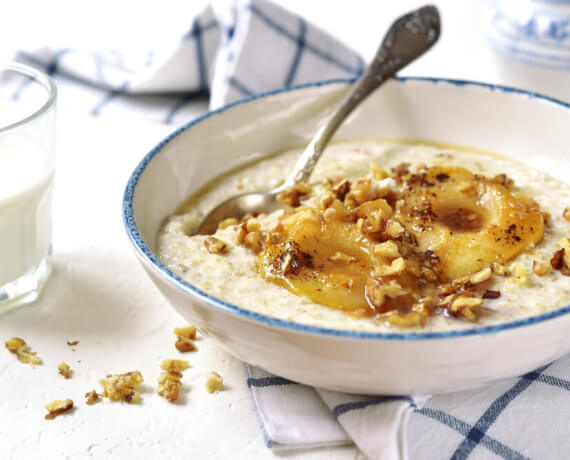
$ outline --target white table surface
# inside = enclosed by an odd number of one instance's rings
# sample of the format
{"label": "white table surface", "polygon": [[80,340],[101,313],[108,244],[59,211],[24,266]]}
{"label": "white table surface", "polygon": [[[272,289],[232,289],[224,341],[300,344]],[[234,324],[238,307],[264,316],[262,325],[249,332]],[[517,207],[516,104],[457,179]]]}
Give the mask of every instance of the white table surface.
{"label": "white table surface", "polygon": [[[0,341],[19,335],[43,358],[44,364],[35,368],[20,363],[2,347],[0,351],[0,458],[212,458],[263,459],[277,456],[265,447],[246,386],[242,363],[219,349],[210,340],[198,340],[198,352],[185,355],[192,367],[183,374],[184,392],[180,402],[172,405],[155,393],[160,361],[167,357],[180,357],[174,346],[173,328],[185,324],[143,273],[128,243],[121,219],[121,200],[126,181],[142,155],[172,130],[173,126],[114,117],[93,118],[77,111],[62,92],[59,106],[57,163],[54,218],[54,272],[40,299],[34,304],[0,317]],[[496,56],[488,47],[480,30],[480,1],[450,1],[435,1],[441,8],[445,28],[440,43],[428,56],[413,65],[403,74],[456,77],[515,85],[570,100],[568,89],[557,84],[560,76],[529,68]],[[373,54],[388,23],[397,14],[424,2],[371,2],[363,0],[329,2],[292,0],[287,5],[340,37],[368,58]],[[26,8],[13,2],[11,14],[0,17],[0,43],[9,43],[0,47],[0,58],[23,46],[39,45],[46,40],[55,21],[60,32],[78,33],[88,14],[72,2],[49,3],[49,7],[38,2],[39,13],[31,18]],[[140,369],[145,379],[142,404],[138,405],[104,402],[86,407],[84,393],[99,388],[98,380],[106,374]],[[97,12],[89,12],[101,21],[108,20],[109,34],[123,24],[132,3],[127,6],[104,2]],[[295,453],[295,459],[353,459],[359,455],[355,447]],[[44,420],[44,405],[53,399],[72,398],[77,406],[71,413],[49,421]],[[144,28],[154,15],[168,21],[167,8],[185,8],[182,2],[166,2],[160,13],[143,6],[137,25]],[[224,377],[226,391],[211,396],[204,389],[205,376],[214,369]],[[60,361],[68,362],[74,371],[72,379],[64,381],[55,368]],[[73,14],[61,23],[61,12],[70,7]],[[205,109],[204,103],[195,104],[196,115]],[[80,340],[73,349],[65,343],[69,340]],[[92,20],[86,30],[95,33]],[[115,7],[112,18],[106,13]]]}

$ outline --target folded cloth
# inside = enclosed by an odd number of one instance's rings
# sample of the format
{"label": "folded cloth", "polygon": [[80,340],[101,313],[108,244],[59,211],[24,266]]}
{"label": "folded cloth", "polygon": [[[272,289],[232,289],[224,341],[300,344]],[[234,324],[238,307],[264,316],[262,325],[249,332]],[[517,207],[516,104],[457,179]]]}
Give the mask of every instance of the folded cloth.
{"label": "folded cloth", "polygon": [[[305,449],[309,447],[342,445],[351,439],[369,459],[433,459],[437,458],[472,459],[500,458],[511,459],[541,458],[556,459],[568,458],[570,437],[570,354],[555,362],[517,378],[505,380],[481,389],[428,397],[369,397],[337,393],[308,387],[266,373],[252,366],[246,365],[247,381],[267,445],[277,449]],[[334,425],[335,420],[343,430]],[[329,410],[324,409],[322,401]]]}
{"label": "folded cloth", "polygon": [[276,450],[289,450],[322,447],[339,446],[354,442],[369,458],[398,459],[407,457],[407,421],[414,409],[421,408],[426,397],[395,396],[384,396],[368,397],[328,391],[299,384],[270,374],[258,368],[245,364],[247,382],[258,417],[266,445]]}
{"label": "folded cloth", "polygon": [[[147,117],[169,123],[181,124],[189,121],[183,110],[199,96],[209,92],[211,110],[244,97],[274,89],[319,80],[354,77],[362,72],[364,64],[360,56],[331,36],[301,18],[266,0],[240,0],[232,2],[214,2],[192,20],[190,26],[175,43],[142,53],[125,50],[96,50],[50,47],[19,53],[18,59],[39,66],[49,73],[80,84],[82,90],[74,94],[74,105],[88,107],[93,115],[122,108],[132,112],[145,113]],[[95,90],[86,95],[85,83]]]}

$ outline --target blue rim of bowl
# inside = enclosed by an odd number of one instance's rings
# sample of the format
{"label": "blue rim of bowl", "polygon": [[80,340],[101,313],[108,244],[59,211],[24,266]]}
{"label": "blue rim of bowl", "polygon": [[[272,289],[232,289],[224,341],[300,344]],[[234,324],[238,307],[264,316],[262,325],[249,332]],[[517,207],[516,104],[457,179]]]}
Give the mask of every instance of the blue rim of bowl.
{"label": "blue rim of bowl", "polygon": [[[269,326],[298,332],[354,339],[405,340],[445,339],[472,336],[481,336],[498,333],[503,331],[541,323],[570,313],[570,305],[545,313],[511,322],[471,329],[436,332],[406,332],[400,333],[366,332],[327,328],[308,325],[280,319],[251,311],[214,297],[183,280],[168,269],[151,251],[141,237],[134,218],[133,201],[137,184],[147,165],[166,145],[183,132],[204,120],[222,113],[231,108],[258,99],[306,88],[337,84],[349,84],[355,82],[354,78],[321,81],[283,88],[247,97],[205,114],[177,129],[159,143],[141,160],[130,177],[125,190],[122,207],[124,224],[129,238],[137,251],[150,265],[157,274],[186,293],[196,297],[214,307],[243,318]],[[538,94],[510,87],[465,80],[425,77],[398,77],[393,80],[401,83],[412,82],[445,83],[458,87],[471,86],[523,96],[553,104],[570,111],[570,104]]]}

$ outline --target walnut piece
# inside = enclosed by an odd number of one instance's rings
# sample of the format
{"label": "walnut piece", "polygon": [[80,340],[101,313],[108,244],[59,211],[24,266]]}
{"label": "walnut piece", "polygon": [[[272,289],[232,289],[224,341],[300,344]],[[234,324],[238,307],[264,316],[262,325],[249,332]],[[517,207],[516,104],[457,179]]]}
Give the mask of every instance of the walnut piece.
{"label": "walnut piece", "polygon": [[411,312],[404,314],[392,314],[388,316],[387,320],[390,325],[398,327],[423,327],[424,319],[420,313],[416,312]]}
{"label": "walnut piece", "polygon": [[551,267],[550,266],[550,265],[545,263],[534,260],[533,262],[532,269],[534,273],[538,276],[543,276],[549,272]]}
{"label": "walnut piece", "polygon": [[493,263],[491,268],[492,268],[493,273],[498,275],[501,276],[509,276],[510,274],[509,270],[504,266],[498,262],[494,262],[496,263]]}
{"label": "walnut piece", "polygon": [[261,232],[255,231],[254,232],[248,233],[245,236],[243,243],[246,247],[256,254],[262,250],[261,237]]}
{"label": "walnut piece", "polygon": [[378,266],[374,271],[374,276],[391,276],[403,273],[406,267],[406,263],[403,257],[398,257],[391,262],[391,264]]}
{"label": "walnut piece", "polygon": [[71,376],[72,371],[71,371],[70,367],[67,363],[63,362],[61,362],[57,367],[59,374],[63,376],[65,379],[69,379]]}
{"label": "walnut piece", "polygon": [[566,207],[568,208],[565,208],[562,215],[565,220],[570,221],[570,207]]}
{"label": "walnut piece", "polygon": [[98,394],[96,390],[91,390],[93,391],[88,392],[85,394],[86,400],[86,404],[89,405],[93,405],[99,401],[100,401],[100,394]]}
{"label": "walnut piece", "polygon": [[188,368],[189,364],[187,360],[171,359],[166,359],[161,362],[160,366],[162,370],[169,371],[175,371],[179,372],[184,370]]}
{"label": "walnut piece", "polygon": [[175,344],[176,349],[181,352],[187,352],[197,350],[193,342],[196,337],[197,330],[194,326],[190,325],[182,328],[175,328],[173,333],[177,336],[177,340]]}
{"label": "walnut piece", "polygon": [[483,299],[474,297],[471,293],[464,293],[456,296],[452,295],[450,301],[446,306],[449,313],[453,316],[460,316],[470,321],[476,321],[478,318],[477,313],[473,309],[482,305],[483,303]]}
{"label": "walnut piece", "polygon": [[563,247],[555,251],[550,261],[551,266],[555,270],[559,270],[562,274],[566,276],[570,276],[570,249]]}
{"label": "walnut piece", "polygon": [[189,367],[188,362],[184,360],[170,359],[166,359],[162,361],[160,366],[163,371],[158,378],[158,394],[166,399],[170,402],[173,402],[177,400],[179,396],[181,385],[182,371]]}
{"label": "walnut piece", "polygon": [[197,332],[196,328],[191,325],[190,325],[183,327],[174,329],[174,334],[179,337],[185,337],[193,340],[196,338]]}
{"label": "walnut piece", "polygon": [[254,217],[253,217],[244,222],[245,223],[247,232],[257,232],[261,231],[261,225],[258,219]]}
{"label": "walnut piece", "polygon": [[6,347],[11,353],[16,354],[19,361],[26,364],[35,365],[40,365],[43,363],[42,359],[38,356],[36,352],[32,352],[29,347],[24,340],[18,337],[13,337],[4,343]]}
{"label": "walnut piece", "polygon": [[194,344],[192,340],[186,337],[179,336],[175,344],[176,349],[181,352],[187,352],[194,351],[196,350],[196,346]]}
{"label": "walnut piece", "polygon": [[205,385],[206,390],[208,393],[212,393],[220,391],[223,389],[223,380],[222,376],[215,372],[210,372],[206,380]]}
{"label": "walnut piece", "polygon": [[312,189],[310,185],[301,182],[287,188],[277,195],[277,200],[286,204],[292,207],[298,207],[300,204],[301,197],[305,196],[311,193]]}
{"label": "walnut piece", "polygon": [[388,178],[389,176],[388,172],[380,167],[374,163],[370,163],[369,166],[371,171],[372,177],[373,177],[378,180],[382,180]]}
{"label": "walnut piece", "polygon": [[376,257],[383,258],[396,258],[400,257],[399,249],[396,243],[391,240],[389,240],[382,243],[376,244],[373,249],[373,252]]}
{"label": "walnut piece", "polygon": [[142,374],[138,371],[133,371],[121,374],[108,374],[105,379],[99,381],[103,388],[102,397],[106,397],[112,401],[123,401],[129,403],[138,403],[141,399],[140,394],[136,388],[139,385],[144,381]]}
{"label": "walnut piece", "polygon": [[491,267],[487,267],[475,273],[471,275],[470,275],[468,279],[470,283],[474,284],[478,284],[482,283],[486,281],[491,278],[492,272]]}
{"label": "walnut piece", "polygon": [[349,180],[345,179],[336,184],[332,189],[332,191],[337,199],[343,202],[345,198],[348,193],[349,193],[351,188],[351,184]]}
{"label": "walnut piece", "polygon": [[166,399],[170,402],[174,402],[178,399],[182,382],[181,384],[182,373],[177,371],[164,371],[159,375],[158,380],[158,384],[159,384],[157,392],[158,394]]}
{"label": "walnut piece", "polygon": [[347,193],[344,200],[346,206],[350,209],[356,208],[366,203],[371,202],[377,197],[373,182],[370,177],[360,178],[350,189],[350,192]]}
{"label": "walnut piece", "polygon": [[73,408],[73,401],[70,399],[63,400],[55,400],[51,402],[45,406],[49,413],[45,415],[45,419],[53,419],[59,415],[68,411]]}
{"label": "walnut piece", "polygon": [[222,254],[228,252],[228,244],[215,237],[211,236],[204,239],[204,245],[209,253],[214,254]]}
{"label": "walnut piece", "polygon": [[222,220],[218,225],[218,229],[224,229],[230,226],[236,225],[238,224],[238,220],[235,218],[230,218],[232,217]]}
{"label": "walnut piece", "polygon": [[386,297],[394,297],[400,295],[404,292],[400,284],[393,280],[386,282],[378,278],[373,277],[369,277],[366,282],[366,297],[369,303],[379,312],[384,312],[383,308],[386,301]]}
{"label": "walnut piece", "polygon": [[26,342],[22,339],[18,337],[12,337],[12,338],[6,341],[5,344],[6,348],[12,353],[17,354],[19,350],[20,350],[26,346]]}

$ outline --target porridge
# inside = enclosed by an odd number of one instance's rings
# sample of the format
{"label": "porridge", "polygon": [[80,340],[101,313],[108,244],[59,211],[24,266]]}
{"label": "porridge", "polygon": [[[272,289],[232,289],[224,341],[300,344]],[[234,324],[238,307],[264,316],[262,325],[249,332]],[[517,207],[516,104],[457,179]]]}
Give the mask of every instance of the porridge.
{"label": "porridge", "polygon": [[542,313],[570,304],[570,224],[566,209],[570,202],[570,187],[545,174],[508,159],[463,148],[397,141],[361,140],[331,144],[312,175],[311,184],[299,184],[283,191],[279,196],[284,208],[269,215],[253,213],[239,222],[233,218],[222,222],[214,235],[192,235],[207,212],[230,195],[274,188],[292,168],[302,150],[291,150],[263,160],[221,177],[183,205],[177,214],[167,219],[159,235],[159,256],[166,266],[184,280],[216,297],[246,309],[291,321],[331,328],[367,331],[419,330],[432,331],[469,328],[510,321]]}

